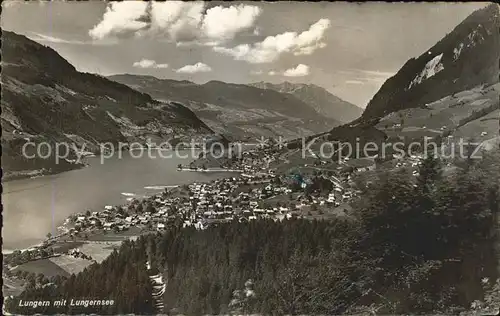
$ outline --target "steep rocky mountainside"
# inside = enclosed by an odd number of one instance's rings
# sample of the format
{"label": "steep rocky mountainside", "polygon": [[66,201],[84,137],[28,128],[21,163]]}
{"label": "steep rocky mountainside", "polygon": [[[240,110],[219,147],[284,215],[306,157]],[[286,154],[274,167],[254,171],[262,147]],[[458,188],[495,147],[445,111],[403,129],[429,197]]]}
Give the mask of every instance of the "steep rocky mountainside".
{"label": "steep rocky mountainside", "polygon": [[397,74],[387,80],[369,103],[363,115],[363,119],[379,118],[397,110],[419,107],[423,107],[428,103],[458,92],[468,90],[480,85],[497,83],[499,78],[500,40],[499,29],[500,25],[499,8],[498,4],[491,4],[485,8],[475,11],[434,46],[417,58],[413,58],[406,62]]}
{"label": "steep rocky mountainside", "polygon": [[275,84],[264,82],[258,82],[250,84],[252,86],[263,89],[269,89],[284,93],[289,93],[311,106],[319,113],[327,117],[335,119],[343,123],[347,123],[360,117],[363,111],[363,109],[340,98],[332,94],[323,88],[313,84],[296,84],[284,81],[286,82]]}
{"label": "steep rocky mountainside", "polygon": [[338,120],[326,117],[316,111],[313,107],[291,94],[278,92],[270,89],[261,89],[247,85],[226,83],[218,81],[211,81],[204,84],[197,84],[187,81],[178,81],[138,75],[124,74],[108,77],[111,79],[129,86],[139,91],[147,93],[159,100],[172,101],[178,102],[190,108],[211,128],[215,131],[238,139],[247,138],[253,138],[261,136],[272,137],[282,136],[286,138],[291,138],[325,131],[339,124]]}
{"label": "steep rocky mountainside", "polygon": [[349,142],[352,146],[356,145],[355,138],[365,139],[378,143],[384,139],[389,142],[402,140],[406,142],[421,141],[426,137],[430,137],[437,141],[442,141],[445,147],[455,144],[462,139],[471,139],[482,144],[483,149],[497,148],[500,143],[499,124],[500,70],[499,66],[500,54],[500,28],[499,5],[493,4],[474,12],[435,45],[419,57],[410,59],[395,75],[387,80],[369,103],[362,116],[350,123],[336,127],[327,133],[315,135],[320,144],[323,139]]}
{"label": "steep rocky mountainside", "polygon": [[86,151],[97,151],[98,143],[109,142],[115,143],[137,141],[144,144],[149,137],[155,142],[212,133],[208,127],[196,117],[192,111],[178,104],[158,102],[145,93],[137,92],[129,87],[94,74],[79,72],[55,51],[14,32],[2,31],[2,98],[1,102],[2,144],[3,149],[2,164],[4,176],[19,176],[26,174],[47,173],[71,169],[77,166],[65,160],[56,165],[52,156],[46,159],[37,158],[31,159],[23,158],[21,148],[29,140],[37,143],[46,142],[54,146],[55,142],[76,143],[79,149],[85,144]]}

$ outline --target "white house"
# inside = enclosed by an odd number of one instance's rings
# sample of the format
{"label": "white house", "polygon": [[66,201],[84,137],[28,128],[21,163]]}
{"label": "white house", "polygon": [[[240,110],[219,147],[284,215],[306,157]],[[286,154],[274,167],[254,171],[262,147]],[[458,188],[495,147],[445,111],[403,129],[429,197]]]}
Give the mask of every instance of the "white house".
{"label": "white house", "polygon": [[194,226],[197,230],[201,230],[206,229],[206,225],[203,222],[199,221],[195,223],[194,222]]}
{"label": "white house", "polygon": [[166,229],[166,227],[164,223],[158,223],[157,225],[157,229],[158,231],[162,231]]}
{"label": "white house", "polygon": [[280,215],[276,215],[274,219],[276,221],[280,221],[284,220],[286,215],[284,214],[278,214]]}
{"label": "white house", "polygon": [[104,222],[103,228],[104,226],[104,230],[111,230],[115,225],[115,223],[113,222],[106,222],[105,224]]}

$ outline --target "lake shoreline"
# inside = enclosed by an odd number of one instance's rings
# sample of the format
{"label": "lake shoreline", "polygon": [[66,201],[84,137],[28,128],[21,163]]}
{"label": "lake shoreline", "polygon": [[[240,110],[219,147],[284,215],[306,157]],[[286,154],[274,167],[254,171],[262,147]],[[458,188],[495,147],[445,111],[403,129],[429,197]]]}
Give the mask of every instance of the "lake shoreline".
{"label": "lake shoreline", "polygon": [[[88,158],[99,158],[102,156],[93,152],[87,152],[82,155],[81,158],[83,162],[77,163],[71,163],[63,168],[52,168],[48,169],[44,168],[35,169],[17,170],[2,170],[1,180],[6,183],[12,181],[28,179],[60,174],[65,172],[82,169],[88,166],[84,161]],[[170,150],[169,148],[155,147],[144,146],[139,148],[130,148],[124,149],[119,152],[127,152],[150,150],[156,150],[161,151]],[[186,151],[201,150],[201,148],[195,147],[182,147],[175,150]],[[60,166],[56,164],[55,167]]]}
{"label": "lake shoreline", "polygon": [[50,169],[48,170],[44,168],[39,169],[27,170],[13,171],[3,170],[2,175],[2,182],[6,183],[18,180],[32,179],[42,177],[60,174],[66,172],[77,170],[87,167],[87,165],[83,164],[72,164],[75,166],[71,168],[61,169],[55,169],[57,170]]}
{"label": "lake shoreline", "polygon": [[[68,223],[70,218],[75,215],[79,214],[84,211],[82,210],[68,216],[57,228],[60,232],[59,234],[50,237],[46,237],[39,242],[26,247],[18,247],[20,248],[13,247],[12,249],[8,248],[2,248],[2,255],[10,255],[16,251],[32,251],[38,248],[40,248],[55,242],[55,243],[62,242],[68,242],[61,240],[70,234]],[[105,208],[110,207],[121,207],[128,204],[133,200],[144,201],[152,196],[156,196],[161,193],[158,192],[151,195],[137,196],[136,194],[123,192],[120,194],[128,197],[125,203],[121,204],[106,205]],[[149,185],[144,187],[144,189],[160,191],[167,189],[177,190],[181,185]],[[101,233],[94,236],[99,236],[103,237],[105,235]],[[187,184],[191,184],[198,181],[188,182]]]}
{"label": "lake shoreline", "polygon": [[176,168],[180,164],[186,165],[191,158],[157,159],[150,159],[146,157],[138,159],[133,159],[125,154],[124,158],[107,159],[105,164],[101,164],[99,156],[85,158],[85,168],[50,173],[34,177],[23,177],[4,181],[4,199],[3,203],[5,224],[3,229],[4,247],[8,252],[21,249],[27,249],[44,242],[46,233],[50,232],[54,235],[60,233],[55,229],[70,216],[88,210],[98,211],[106,205],[121,205],[129,202],[133,199],[142,199],[146,196],[151,196],[166,188],[172,188],[195,182],[205,182],[220,178],[225,178],[239,173],[232,170],[220,169],[194,173],[190,172],[178,172]]}
{"label": "lake shoreline", "polygon": [[177,168],[177,171],[182,172],[199,172],[203,173],[210,172],[222,172],[239,173],[243,173],[244,171],[245,170],[234,169],[214,168],[201,169],[201,168],[196,169],[186,168]]}

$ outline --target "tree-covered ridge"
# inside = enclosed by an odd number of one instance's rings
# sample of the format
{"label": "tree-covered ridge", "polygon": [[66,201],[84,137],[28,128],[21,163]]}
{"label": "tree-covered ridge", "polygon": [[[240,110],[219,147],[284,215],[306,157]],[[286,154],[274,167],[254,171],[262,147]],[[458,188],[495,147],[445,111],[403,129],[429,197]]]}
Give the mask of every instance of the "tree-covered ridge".
{"label": "tree-covered ridge", "polygon": [[[458,171],[446,174],[437,158],[429,157],[421,164],[417,180],[406,171],[382,173],[354,208],[355,220],[312,221],[295,219],[278,222],[267,220],[211,226],[206,230],[175,227],[162,234],[154,234],[141,237],[135,242],[128,242],[100,265],[93,265],[79,275],[58,282],[57,286],[38,289],[31,286],[21,295],[22,299],[65,296],[115,299],[115,306],[99,313],[159,313],[153,309],[148,274],[162,273],[165,281],[164,312],[192,315],[237,313],[284,314],[346,314],[363,313],[390,314],[469,313],[481,307],[498,307],[500,302],[498,290],[498,232],[500,157],[499,152],[486,154],[480,161],[467,160]],[[14,300],[8,303],[12,312],[27,314],[26,308],[19,308]],[[145,265],[148,260],[153,268],[148,272]],[[82,312],[68,309],[67,313]]]}

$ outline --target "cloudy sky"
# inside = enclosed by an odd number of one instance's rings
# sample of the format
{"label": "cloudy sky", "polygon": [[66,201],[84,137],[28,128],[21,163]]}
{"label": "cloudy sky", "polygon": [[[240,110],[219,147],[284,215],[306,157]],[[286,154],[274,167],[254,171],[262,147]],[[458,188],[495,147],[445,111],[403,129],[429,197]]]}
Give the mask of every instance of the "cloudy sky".
{"label": "cloudy sky", "polygon": [[364,107],[385,80],[396,72],[408,59],[419,55],[448,33],[469,14],[488,3],[460,3],[456,4],[436,3],[417,4],[405,3],[370,3],[366,4],[287,2],[282,3],[242,2],[221,3],[181,2],[150,3],[130,1],[109,3],[103,2],[65,2],[61,1],[20,3],[3,1],[1,28],[23,34],[36,41],[55,49],[79,70],[107,75],[121,73],[147,74],[162,78],[189,80],[200,83],[212,80],[240,83],[263,81],[278,83],[283,81],[313,83],[322,86],[345,100]]}

